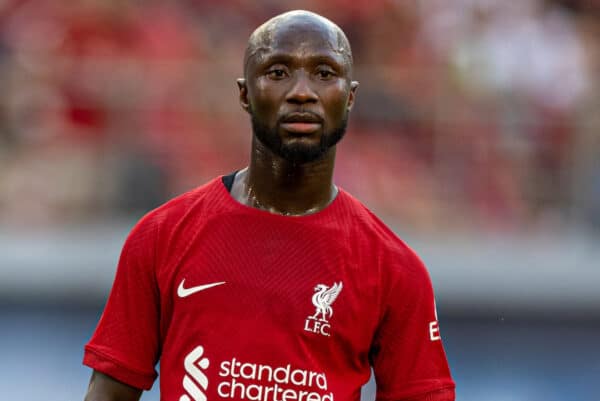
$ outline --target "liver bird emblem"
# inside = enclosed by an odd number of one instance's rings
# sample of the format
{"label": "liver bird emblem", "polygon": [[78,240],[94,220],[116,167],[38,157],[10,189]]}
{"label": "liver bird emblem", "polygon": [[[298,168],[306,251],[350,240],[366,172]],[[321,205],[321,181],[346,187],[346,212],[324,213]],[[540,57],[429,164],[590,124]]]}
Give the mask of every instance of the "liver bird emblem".
{"label": "liver bird emblem", "polygon": [[311,318],[316,320],[320,314],[321,316],[320,320],[326,322],[332,316],[333,312],[331,305],[338,296],[342,289],[342,282],[335,283],[330,287],[319,283],[314,289],[315,293],[312,298],[312,303],[316,308],[316,312]]}

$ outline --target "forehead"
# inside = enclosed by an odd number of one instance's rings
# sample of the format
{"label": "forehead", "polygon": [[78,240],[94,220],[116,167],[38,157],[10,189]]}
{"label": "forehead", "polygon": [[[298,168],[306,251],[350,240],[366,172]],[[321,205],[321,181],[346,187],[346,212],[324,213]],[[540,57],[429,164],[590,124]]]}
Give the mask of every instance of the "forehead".
{"label": "forehead", "polygon": [[268,45],[276,51],[295,51],[312,48],[317,49],[327,50],[335,52],[343,52],[337,31],[333,27],[320,23],[316,23],[313,21],[299,21],[292,24],[284,24],[274,27],[273,31],[270,38],[270,43],[264,43]]}
{"label": "forehead", "polygon": [[344,45],[344,41],[340,37],[340,30],[326,24],[300,20],[293,23],[274,24],[258,34],[249,54],[249,61],[253,64],[258,64],[269,59],[273,56],[280,57],[284,55],[291,57],[329,57],[343,63],[345,57],[349,51]]}

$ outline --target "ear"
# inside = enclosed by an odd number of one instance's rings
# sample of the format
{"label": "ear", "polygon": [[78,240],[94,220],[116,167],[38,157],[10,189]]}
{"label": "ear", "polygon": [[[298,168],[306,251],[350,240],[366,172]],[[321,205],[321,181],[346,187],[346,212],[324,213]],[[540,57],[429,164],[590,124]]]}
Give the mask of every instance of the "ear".
{"label": "ear", "polygon": [[359,82],[357,81],[351,81],[350,86],[350,91],[348,99],[347,108],[349,112],[352,108],[354,104],[356,93],[357,90],[359,86]]}
{"label": "ear", "polygon": [[237,81],[236,80],[239,90],[239,99],[241,107],[247,112],[249,112],[248,90],[247,89],[246,80],[243,78],[238,78]]}

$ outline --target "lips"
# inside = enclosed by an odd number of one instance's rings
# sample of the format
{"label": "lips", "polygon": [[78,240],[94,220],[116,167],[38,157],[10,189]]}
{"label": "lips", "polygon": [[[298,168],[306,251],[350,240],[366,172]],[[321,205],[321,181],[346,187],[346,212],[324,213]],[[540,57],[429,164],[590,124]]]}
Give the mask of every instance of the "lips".
{"label": "lips", "polygon": [[297,122],[304,123],[322,123],[322,118],[315,113],[305,112],[294,112],[284,116],[281,121],[284,123],[293,123]]}
{"label": "lips", "polygon": [[304,135],[314,133],[320,129],[322,124],[322,118],[312,113],[292,113],[285,116],[281,121],[281,127],[285,130],[293,134]]}

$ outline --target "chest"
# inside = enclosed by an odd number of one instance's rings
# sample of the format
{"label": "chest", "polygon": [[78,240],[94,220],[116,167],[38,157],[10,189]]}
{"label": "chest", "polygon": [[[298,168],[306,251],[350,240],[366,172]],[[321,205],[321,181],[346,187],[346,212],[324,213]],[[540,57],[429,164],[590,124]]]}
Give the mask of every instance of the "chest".
{"label": "chest", "polygon": [[164,315],[170,332],[205,337],[225,336],[242,348],[280,341],[297,341],[328,345],[332,339],[342,343],[351,343],[359,347],[367,346],[375,328],[379,310],[378,299],[378,283],[374,266],[359,264],[350,251],[353,245],[330,230],[304,226],[262,227],[250,222],[232,225],[222,222],[205,228],[190,240],[189,246],[160,280]]}

